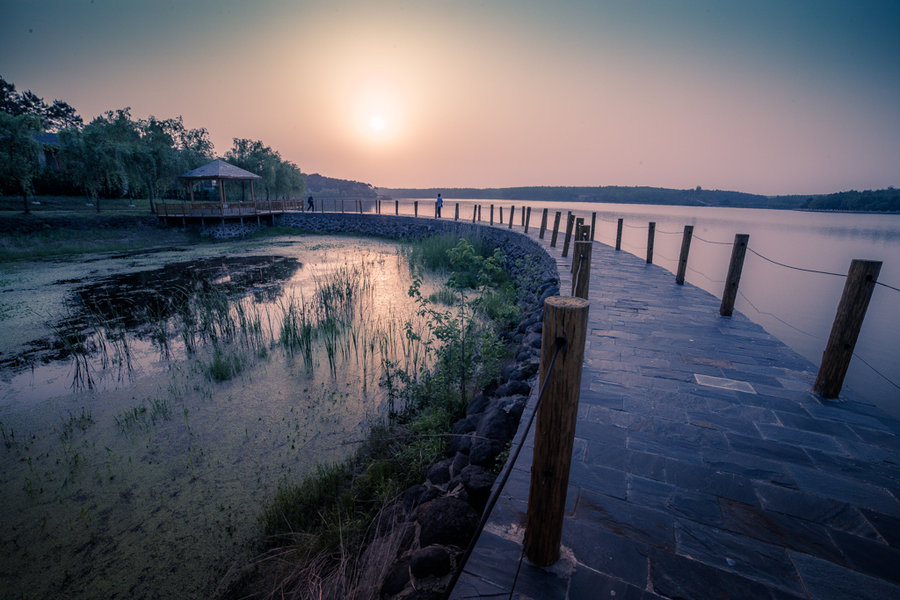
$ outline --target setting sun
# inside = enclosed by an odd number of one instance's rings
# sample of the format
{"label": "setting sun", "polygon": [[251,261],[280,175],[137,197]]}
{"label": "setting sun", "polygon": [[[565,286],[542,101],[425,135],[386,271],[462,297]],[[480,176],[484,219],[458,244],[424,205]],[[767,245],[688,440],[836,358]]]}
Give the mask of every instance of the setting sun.
{"label": "setting sun", "polygon": [[373,115],[369,121],[369,126],[372,131],[376,133],[381,133],[385,131],[387,126],[387,123],[385,119],[382,115]]}

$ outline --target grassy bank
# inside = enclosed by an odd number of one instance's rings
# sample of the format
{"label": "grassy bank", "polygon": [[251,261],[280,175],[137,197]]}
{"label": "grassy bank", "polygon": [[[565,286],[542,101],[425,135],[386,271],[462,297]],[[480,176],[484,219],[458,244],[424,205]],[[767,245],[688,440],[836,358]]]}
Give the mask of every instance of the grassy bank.
{"label": "grassy bank", "polygon": [[128,200],[107,201],[109,208],[100,213],[73,198],[51,198],[34,207],[30,214],[25,214],[6,197],[0,203],[0,262],[12,260],[72,256],[90,252],[104,252],[129,251],[191,243],[199,240],[197,233],[171,228],[161,228],[149,210],[149,203],[143,200],[135,204]]}

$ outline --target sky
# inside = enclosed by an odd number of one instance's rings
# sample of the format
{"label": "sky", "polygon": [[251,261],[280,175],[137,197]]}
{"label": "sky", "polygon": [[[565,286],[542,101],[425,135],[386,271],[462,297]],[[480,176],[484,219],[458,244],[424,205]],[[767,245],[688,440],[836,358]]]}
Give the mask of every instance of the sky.
{"label": "sky", "polygon": [[108,110],[129,106],[135,118],[182,116],[187,127],[208,129],[218,155],[225,155],[235,138],[259,139],[306,172],[362,181],[381,187],[494,187],[540,185],[608,185],[722,189],[764,194],[809,194],[900,186],[900,3],[896,0],[554,0],[325,0],[30,0],[0,0],[0,74],[22,91],[29,89],[49,102],[58,98],[71,104],[86,121]]}

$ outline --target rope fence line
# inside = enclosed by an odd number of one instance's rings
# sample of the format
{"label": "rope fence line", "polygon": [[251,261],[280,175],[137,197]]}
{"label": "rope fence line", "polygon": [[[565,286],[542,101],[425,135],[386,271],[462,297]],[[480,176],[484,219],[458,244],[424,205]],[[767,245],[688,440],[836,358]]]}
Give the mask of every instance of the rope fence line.
{"label": "rope fence line", "polygon": [[887,284],[883,283],[879,281],[876,281],[876,285],[884,287],[897,292],[900,292],[900,288]]}
{"label": "rope fence line", "polygon": [[861,356],[854,352],[853,357],[858,359],[865,365],[875,373],[896,389],[900,390],[900,385],[889,378],[884,374],[877,369],[867,361]]}
{"label": "rope fence line", "polygon": [[773,313],[761,310],[739,289],[738,293],[758,314],[767,316],[775,319],[784,325],[802,334],[819,341],[825,341],[826,338],[819,335],[808,332],[793,325]]}
{"label": "rope fence line", "polygon": [[792,266],[769,258],[756,251],[751,247],[747,246],[747,250],[753,254],[766,261],[771,263],[788,269],[805,272],[834,276],[842,278],[846,278],[846,274],[842,274],[815,269]]}
{"label": "rope fence line", "polygon": [[732,242],[728,242],[718,241],[707,240],[695,234],[694,234],[692,238],[708,244],[717,245],[732,246]]}

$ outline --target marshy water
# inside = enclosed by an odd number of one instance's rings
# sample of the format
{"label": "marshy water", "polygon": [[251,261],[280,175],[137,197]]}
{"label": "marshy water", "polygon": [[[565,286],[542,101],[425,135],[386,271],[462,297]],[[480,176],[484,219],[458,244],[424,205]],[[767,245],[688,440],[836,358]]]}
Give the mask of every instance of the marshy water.
{"label": "marshy water", "polygon": [[299,479],[318,464],[348,456],[370,423],[384,416],[386,398],[378,383],[386,360],[413,370],[426,356],[414,333],[425,329],[407,292],[413,276],[397,244],[370,239],[312,236],[195,246],[158,252],[80,257],[74,261],[5,264],[0,272],[0,430],[0,511],[2,515],[0,583],[4,598],[210,597],[229,578],[229,571],[247,560],[261,508],[282,481]]}

